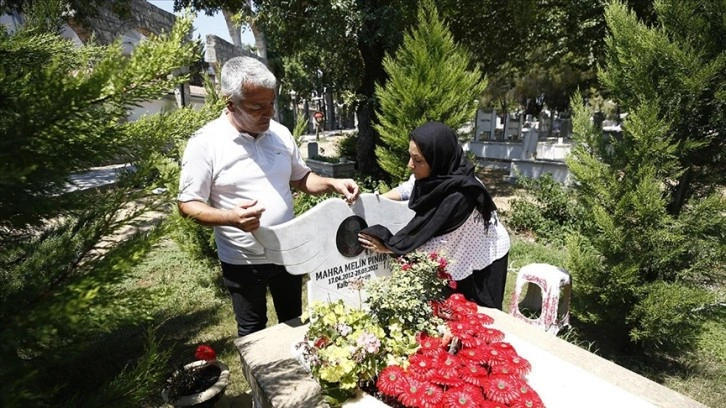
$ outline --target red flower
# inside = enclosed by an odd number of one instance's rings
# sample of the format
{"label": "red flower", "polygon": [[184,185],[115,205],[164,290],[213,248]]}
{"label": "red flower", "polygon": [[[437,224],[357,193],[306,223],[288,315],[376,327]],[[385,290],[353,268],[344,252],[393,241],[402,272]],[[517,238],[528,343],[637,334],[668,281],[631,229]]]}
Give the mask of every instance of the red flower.
{"label": "red flower", "polygon": [[490,373],[493,375],[498,374],[496,375],[501,375],[515,378],[519,378],[521,377],[510,365],[507,359],[497,361],[493,362],[490,366]]}
{"label": "red flower", "polygon": [[488,344],[502,340],[504,337],[504,333],[498,329],[492,328],[487,328],[478,332],[478,337]]}
{"label": "red flower", "polygon": [[208,345],[203,344],[199,346],[196,350],[194,355],[195,359],[199,360],[212,361],[216,359],[216,352]]}
{"label": "red flower", "polygon": [[441,387],[431,383],[425,383],[424,391],[421,398],[422,406],[427,408],[432,407],[438,407],[442,400],[443,400],[444,392]]}
{"label": "red flower", "polygon": [[443,353],[440,358],[435,361],[436,371],[440,374],[445,374],[451,376],[456,376],[459,368],[462,364],[462,360],[455,355]]}
{"label": "red flower", "polygon": [[438,372],[431,378],[431,382],[444,386],[449,387],[455,387],[463,385],[463,380],[459,376],[457,372],[450,373],[444,372]]}
{"label": "red flower", "polygon": [[455,304],[467,302],[467,301],[463,294],[457,293],[450,295],[446,302],[450,304]]}
{"label": "red flower", "polygon": [[521,377],[527,376],[531,370],[531,365],[529,361],[515,354],[515,355],[510,356],[509,363],[510,367]]}
{"label": "red flower", "polygon": [[487,315],[483,313],[478,313],[473,316],[473,317],[477,319],[481,324],[485,325],[489,325],[493,323],[494,319],[488,315]]}
{"label": "red flower", "polygon": [[504,404],[509,404],[520,396],[519,389],[520,381],[507,376],[499,375],[491,375],[489,378],[489,383],[486,389],[486,397],[491,400]]}
{"label": "red flower", "polygon": [[509,343],[507,342],[500,341],[496,342],[493,342],[489,344],[490,346],[504,353],[508,353],[510,355],[517,355],[516,351],[513,346]]}
{"label": "red flower", "polygon": [[484,342],[477,338],[472,336],[463,336],[459,338],[463,346],[469,348],[476,348],[483,344],[484,344]]}
{"label": "red flower", "polygon": [[488,373],[486,369],[482,366],[477,364],[468,364],[459,368],[459,376],[465,383],[473,385],[478,387],[482,387],[486,385],[487,381]]}
{"label": "red flower", "polygon": [[401,367],[393,365],[385,368],[380,374],[376,383],[377,388],[383,393],[390,396],[396,397],[401,393],[404,382],[403,377],[405,376],[405,372]]}
{"label": "red flower", "polygon": [[422,380],[428,380],[432,378],[435,373],[435,364],[431,357],[426,355],[417,353],[410,356],[409,360],[411,364],[408,370],[409,375],[417,379]]}
{"label": "red flower", "polygon": [[441,338],[429,336],[427,333],[423,333],[418,336],[418,342],[420,345],[419,352],[425,355],[431,354],[442,348],[442,342]]}
{"label": "red flower", "polygon": [[515,401],[511,405],[512,408],[545,408],[544,404],[538,394],[532,390],[526,385],[520,386],[520,392],[524,387],[528,390],[525,392],[521,392],[521,396]]}
{"label": "red flower", "polygon": [[453,321],[448,323],[448,327],[450,328],[452,335],[459,337],[463,335],[472,335],[476,332],[474,327],[467,322],[469,321],[458,320],[460,321]]}
{"label": "red flower", "polygon": [[480,406],[479,408],[509,408],[507,405],[496,402],[497,401],[484,400]]}
{"label": "red flower", "polygon": [[420,406],[427,384],[414,378],[408,377],[404,377],[402,389],[398,399],[405,405],[412,407]]}
{"label": "red flower", "polygon": [[475,347],[470,348],[468,347],[460,350],[457,354],[457,356],[472,363],[481,364],[486,361],[486,357],[484,351],[479,348]]}
{"label": "red flower", "polygon": [[456,289],[458,285],[457,281],[453,280],[449,280],[448,284],[446,285],[450,288],[454,290],[456,290]]}
{"label": "red flower", "polygon": [[477,398],[476,395],[472,394],[469,389],[456,388],[445,392],[444,397],[444,407],[449,408],[458,408],[462,407],[467,408],[476,408],[480,406],[480,398]]}
{"label": "red flower", "polygon": [[452,304],[452,309],[460,315],[465,316],[471,315],[477,313],[478,307],[476,303],[467,301],[463,303],[458,303]]}
{"label": "red flower", "polygon": [[444,272],[448,264],[447,260],[443,257],[439,257],[438,260],[439,264],[438,269],[439,272]]}
{"label": "red flower", "polygon": [[411,267],[411,265],[407,263],[406,263],[402,265],[401,264],[401,269],[402,271],[406,271],[410,269]]}
{"label": "red flower", "polygon": [[324,348],[331,343],[330,339],[325,336],[322,336],[314,341],[314,344],[313,344],[315,348],[320,349]]}
{"label": "red flower", "polygon": [[486,346],[479,348],[484,352],[484,356],[487,365],[492,366],[503,360],[507,358],[507,352],[502,352],[497,349],[490,346]]}
{"label": "red flower", "polygon": [[429,257],[430,259],[435,261],[436,260],[439,258],[438,254],[435,252],[431,252],[429,255]]}

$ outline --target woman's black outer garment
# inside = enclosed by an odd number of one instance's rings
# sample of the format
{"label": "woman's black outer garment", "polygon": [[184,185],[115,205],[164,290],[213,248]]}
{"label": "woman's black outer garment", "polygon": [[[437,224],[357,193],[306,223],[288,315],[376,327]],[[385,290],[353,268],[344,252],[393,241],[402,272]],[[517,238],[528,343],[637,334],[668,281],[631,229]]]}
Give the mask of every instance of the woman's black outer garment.
{"label": "woman's black outer garment", "polygon": [[453,130],[441,122],[429,122],[411,131],[410,137],[417,145],[432,171],[429,177],[415,181],[408,206],[416,213],[411,221],[395,235],[382,225],[375,225],[365,229],[360,232],[379,238],[395,255],[402,255],[411,252],[425,243],[433,237],[445,234],[455,230],[467,220],[475,208],[481,213],[487,225],[496,207],[489,193],[480,181],[475,177],[473,165],[467,160]]}

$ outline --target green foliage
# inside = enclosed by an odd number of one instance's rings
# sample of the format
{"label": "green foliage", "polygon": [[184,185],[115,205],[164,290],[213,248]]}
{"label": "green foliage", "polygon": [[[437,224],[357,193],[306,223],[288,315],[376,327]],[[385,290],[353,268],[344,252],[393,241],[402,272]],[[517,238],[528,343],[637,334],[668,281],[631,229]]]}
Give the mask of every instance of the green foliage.
{"label": "green foliage", "polygon": [[212,262],[218,259],[216,243],[214,236],[213,229],[201,225],[191,219],[182,216],[176,208],[172,213],[168,220],[171,226],[171,236],[177,243],[181,249],[190,255],[193,259],[206,260]]}
{"label": "green foliage", "polygon": [[691,349],[702,331],[704,321],[723,299],[723,293],[712,290],[726,282],[726,224],[723,215],[726,210],[726,200],[719,190],[723,188],[724,104],[726,50],[720,38],[726,29],[723,19],[712,17],[726,13],[726,4],[722,2],[703,3],[664,1],[655,2],[656,26],[644,26],[621,2],[614,2],[606,8],[606,17],[611,34],[607,39],[606,63],[599,75],[606,88],[629,113],[621,136],[609,140],[589,122],[590,113],[576,96],[571,103],[575,110],[573,118],[576,144],[566,163],[577,180],[574,193],[583,210],[584,226],[567,240],[568,267],[578,285],[577,295],[573,299],[573,313],[580,321],[606,328],[612,342],[621,347],[630,342],[649,351],[681,351]]}
{"label": "green foliage", "polygon": [[333,406],[337,406],[354,395],[359,381],[372,381],[380,370],[385,367],[386,356],[385,333],[382,327],[378,325],[373,316],[365,311],[346,306],[341,299],[337,301],[326,303],[316,302],[312,307],[310,324],[303,343],[306,348],[307,357],[313,376],[320,382],[325,399]]}
{"label": "green foliage", "polygon": [[116,377],[97,391],[91,392],[87,400],[77,396],[71,400],[68,406],[87,406],[91,407],[102,406],[126,407],[131,408],[142,406],[148,402],[149,396],[157,394],[161,385],[165,380],[166,371],[158,369],[167,365],[171,355],[171,349],[163,349],[153,330],[148,329],[146,333],[146,344],[142,355],[132,364],[126,365]]}
{"label": "green foliage", "polygon": [[298,216],[313,208],[316,205],[330,198],[338,197],[338,194],[329,193],[316,196],[299,192],[293,192],[293,204],[294,214]]}
{"label": "green foliage", "polygon": [[[134,364],[122,358],[109,362],[96,342],[105,336],[139,330],[151,317],[149,311],[160,293],[138,287],[119,296],[121,283],[166,230],[157,226],[168,206],[166,197],[151,194],[152,189],[170,184],[167,163],[178,159],[175,138],[189,135],[188,121],[160,121],[147,117],[132,123],[125,122],[129,109],[144,101],[159,98],[187,78],[170,74],[198,59],[198,43],[185,41],[191,26],[191,18],[181,18],[169,34],[151,37],[139,45],[132,56],[123,55],[119,41],[109,46],[88,45],[81,48],[43,29],[57,26],[51,18],[61,13],[34,14],[40,20],[11,35],[0,33],[0,98],[4,101],[0,106],[0,209],[0,275],[4,283],[0,288],[0,361],[0,406],[138,406],[154,384],[162,367],[156,364],[164,355],[151,348],[146,358]],[[70,174],[120,160],[131,164],[135,170],[122,173],[113,188],[66,193]],[[101,365],[115,365],[117,378],[97,375]],[[196,116],[193,110],[182,110],[177,118]],[[57,2],[48,1],[45,6],[61,5]]]}
{"label": "green foliage", "polygon": [[356,156],[357,132],[346,135],[345,137],[338,141],[337,146],[339,156],[347,158],[351,160],[355,160]]}
{"label": "green foliage", "polygon": [[304,118],[300,114],[292,132],[292,135],[298,147],[302,145],[302,136],[307,132],[308,126],[309,121],[307,119],[303,120]]}
{"label": "green foliage", "polygon": [[[293,194],[293,204],[294,214],[298,216],[311,209],[316,205],[328,199],[332,198],[341,197],[338,193],[328,193],[320,195],[311,195],[296,191]],[[370,193],[376,191],[386,192],[389,188],[382,182],[369,177],[361,178],[357,176],[356,181],[359,186],[361,193]]]}
{"label": "green foliage", "polygon": [[407,179],[409,132],[423,123],[430,121],[441,121],[456,130],[473,118],[476,107],[475,99],[483,92],[486,83],[478,69],[470,70],[471,54],[455,43],[447,26],[443,23],[433,2],[426,0],[418,11],[418,27],[405,34],[403,43],[396,53],[395,58],[389,55],[384,58],[383,65],[389,78],[385,86],[377,86],[376,93],[380,106],[378,118],[380,123],[375,126],[381,137],[383,144],[376,147],[376,155],[379,164],[392,178],[393,183],[399,183]]}
{"label": "green foliage", "polygon": [[556,181],[550,173],[545,173],[537,179],[520,178],[517,182],[525,188],[531,197],[515,198],[511,203],[511,213],[507,225],[514,230],[520,232],[533,232],[538,238],[552,242],[563,243],[566,234],[569,230],[578,228],[582,218],[580,214],[581,210],[577,203],[569,193],[567,188]]}
{"label": "green foliage", "polygon": [[655,281],[641,287],[639,293],[641,299],[626,319],[637,323],[629,333],[633,342],[650,345],[656,348],[690,348],[698,339],[702,331],[703,317],[699,316],[700,308],[712,301],[712,296],[708,293],[699,288],[676,282]]}
{"label": "green foliage", "polygon": [[397,258],[391,265],[391,275],[367,282],[366,287],[368,294],[367,303],[371,311],[383,325],[400,324],[404,330],[434,333],[440,321],[433,317],[433,311],[429,301],[444,300],[444,291],[451,277],[444,272],[448,261],[436,254],[430,254],[416,251],[407,255]]}
{"label": "green foliage", "polygon": [[[726,200],[718,194],[712,194],[702,206],[692,202],[682,208],[680,214],[671,214],[668,209],[673,192],[669,187],[684,171],[677,157],[685,147],[670,130],[671,119],[662,117],[659,109],[660,95],[654,95],[631,107],[621,138],[605,140],[602,132],[590,123],[590,113],[579,96],[572,99],[575,139],[577,143],[566,162],[577,181],[573,192],[579,204],[583,206],[583,223],[578,232],[567,238],[568,268],[578,286],[578,293],[573,299],[573,313],[580,321],[606,327],[611,340],[617,348],[629,342],[646,350],[670,352],[692,348],[712,305],[718,301],[705,284],[710,278],[723,281],[725,260],[723,241],[726,224],[717,217],[713,219],[714,211],[726,211]],[[633,19],[626,13],[615,15],[622,6],[615,4],[608,9],[614,25],[625,24],[618,19]],[[702,267],[708,265],[712,270],[694,270],[693,266]]]}
{"label": "green foliage", "polygon": [[[170,139],[167,155],[156,156],[153,165],[147,166],[159,175],[157,183],[166,190],[165,197],[171,202],[175,202],[178,192],[181,156],[183,152],[190,134],[190,129],[199,129],[207,122],[217,117],[224,104],[217,96],[216,91],[211,84],[207,82],[206,93],[209,97],[202,108],[198,110],[188,107],[158,114],[133,123],[139,132],[149,132],[153,129],[172,127],[173,131],[167,135]],[[168,220],[171,236],[183,250],[196,259],[216,262],[217,258],[216,244],[214,237],[213,229],[199,224],[181,215],[176,207],[172,211]]]}
{"label": "green foliage", "polygon": [[680,168],[680,172],[671,174],[672,179],[664,185],[668,192],[668,213],[678,214],[691,198],[704,198],[715,191],[716,187],[725,185],[726,161],[722,156],[726,146],[726,47],[723,41],[726,36],[726,22],[721,18],[726,12],[726,4],[722,1],[713,2],[663,0],[653,3],[658,24],[652,28],[639,22],[634,14],[618,1],[606,9],[606,17],[611,34],[606,41],[606,66],[599,74],[601,81],[619,104],[629,111],[647,104],[661,121],[662,130],[659,135],[673,145],[674,149],[669,159]]}
{"label": "green foliage", "polygon": [[540,242],[532,242],[519,236],[512,234],[511,247],[509,255],[509,270],[516,272],[522,267],[531,263],[547,263],[552,265],[561,266],[566,265],[567,255],[563,245],[555,244],[544,244]]}
{"label": "green foliage", "polygon": [[182,23],[166,36],[141,43],[130,58],[122,54],[120,41],[106,47],[91,45],[79,47],[51,32],[41,32],[37,29],[23,29],[12,35],[0,33],[0,97],[4,102],[0,107],[0,129],[4,130],[0,143],[0,228],[12,230],[14,236],[43,223],[44,219],[67,211],[73,204],[61,194],[71,173],[118,160],[130,161],[142,154],[149,145],[161,141],[157,134],[141,135],[125,132],[125,126],[118,126],[124,121],[131,106],[163,94],[185,80],[184,76],[158,75],[189,65],[197,55],[197,43],[184,41],[185,28]]}

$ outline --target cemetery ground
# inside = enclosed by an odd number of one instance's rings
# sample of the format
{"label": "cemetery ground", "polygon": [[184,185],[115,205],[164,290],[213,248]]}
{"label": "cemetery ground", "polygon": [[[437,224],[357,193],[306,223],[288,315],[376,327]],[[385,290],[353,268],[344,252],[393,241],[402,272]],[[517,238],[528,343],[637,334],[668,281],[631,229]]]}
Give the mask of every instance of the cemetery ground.
{"label": "cemetery ground", "polygon": [[[170,352],[169,371],[178,365],[192,361],[195,348],[200,344],[209,344],[217,351],[219,360],[229,365],[231,372],[231,381],[217,407],[251,407],[249,388],[243,377],[239,355],[233,343],[236,327],[231,304],[221,281],[219,265],[215,262],[195,260],[181,250],[173,240],[164,237],[141,261],[127,280],[116,289],[121,292],[145,288],[155,300],[153,309],[148,311],[146,321],[135,328],[101,340],[98,346],[104,350],[101,363],[108,363],[110,367],[118,366],[119,361],[133,363],[128,357],[141,354],[145,346],[147,328],[155,329],[154,337],[160,349]],[[695,352],[669,361],[645,361],[642,356],[606,355],[602,353],[595,339],[584,339],[577,329],[567,330],[559,335],[584,348],[613,360],[626,367],[713,408],[726,408],[726,345],[723,341],[726,336],[726,312],[710,323]],[[535,244],[531,238],[512,235],[513,244],[510,256],[509,274],[503,309],[508,310],[518,269],[531,262],[544,262],[561,265],[566,255],[562,249]],[[517,191],[513,186],[503,181],[503,173],[499,171],[485,170],[479,173],[496,197],[506,221],[506,203]],[[276,323],[272,304],[268,297],[268,326]],[[164,406],[160,395],[151,395],[150,406]],[[573,286],[576,292],[576,281]]]}
{"label": "cemetery ground", "polygon": [[[108,376],[118,371],[119,365],[134,364],[134,360],[143,353],[152,330],[151,338],[157,343],[158,349],[170,353],[167,371],[193,360],[194,351],[199,344],[209,344],[217,351],[219,360],[227,364],[231,371],[231,380],[221,400],[215,406],[219,408],[251,408],[249,388],[244,378],[238,352],[233,343],[236,333],[236,325],[230,301],[222,282],[218,263],[195,259],[180,249],[170,237],[164,237],[141,260],[125,281],[113,288],[119,295],[140,289],[147,290],[154,300],[153,305],[139,321],[138,325],[99,339],[95,355],[99,367],[108,366]],[[726,345],[723,341],[726,336],[726,312],[722,312],[709,323],[696,351],[668,361],[646,361],[642,356],[614,355],[601,350],[597,339],[585,338],[576,328],[562,331],[559,336],[696,400],[712,408],[726,408]],[[538,244],[529,236],[518,236],[513,234],[504,304],[504,312],[508,310],[518,269],[527,264],[539,262],[563,265],[566,255],[563,249]],[[510,200],[524,193],[503,178],[508,172],[484,168],[478,173],[492,193],[506,225]],[[320,144],[330,155],[335,149],[336,137],[322,139]],[[159,393],[149,396],[149,406],[158,407],[165,406]],[[268,327],[277,323],[271,301],[268,297]],[[576,296],[577,281],[572,285]],[[88,375],[99,375],[97,370]]]}

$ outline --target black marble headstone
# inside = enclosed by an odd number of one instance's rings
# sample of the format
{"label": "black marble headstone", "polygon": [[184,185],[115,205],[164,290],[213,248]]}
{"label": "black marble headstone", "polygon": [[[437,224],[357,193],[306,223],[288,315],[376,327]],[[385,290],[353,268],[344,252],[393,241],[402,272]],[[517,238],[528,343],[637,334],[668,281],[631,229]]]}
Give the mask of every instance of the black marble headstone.
{"label": "black marble headstone", "polygon": [[352,257],[359,255],[364,249],[358,240],[358,235],[360,231],[368,226],[366,222],[361,216],[353,215],[342,221],[336,233],[336,246],[338,250],[343,256]]}

